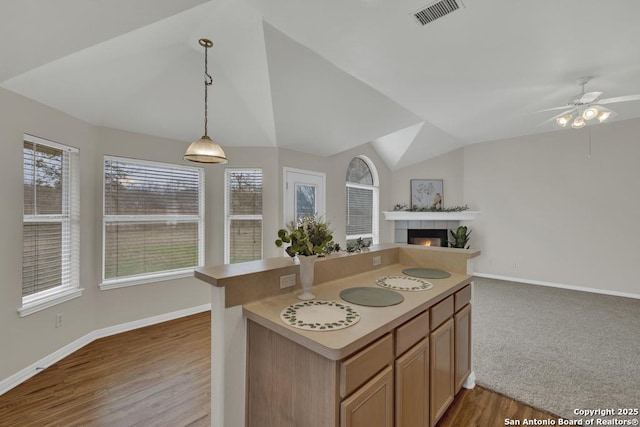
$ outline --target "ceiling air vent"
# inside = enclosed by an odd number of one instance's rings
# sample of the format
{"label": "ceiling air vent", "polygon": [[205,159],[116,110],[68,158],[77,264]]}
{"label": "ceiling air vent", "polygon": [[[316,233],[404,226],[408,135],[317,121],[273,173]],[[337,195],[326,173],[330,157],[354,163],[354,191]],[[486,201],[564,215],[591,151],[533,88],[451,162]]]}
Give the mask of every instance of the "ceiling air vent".
{"label": "ceiling air vent", "polygon": [[431,4],[413,14],[414,17],[419,24],[423,26],[459,9],[464,6],[461,0],[442,0]]}

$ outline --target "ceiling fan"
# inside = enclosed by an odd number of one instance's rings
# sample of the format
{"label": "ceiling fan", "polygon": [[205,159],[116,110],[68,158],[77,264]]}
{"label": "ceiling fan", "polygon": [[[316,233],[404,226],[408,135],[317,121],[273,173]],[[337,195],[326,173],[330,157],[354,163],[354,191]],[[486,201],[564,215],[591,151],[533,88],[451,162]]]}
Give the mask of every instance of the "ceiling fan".
{"label": "ceiling fan", "polygon": [[562,109],[566,110],[552,117],[545,122],[555,121],[559,126],[564,127],[570,124],[571,128],[578,129],[584,127],[588,122],[595,119],[601,123],[611,117],[617,115],[614,111],[604,107],[602,105],[624,102],[640,100],[640,94],[636,95],[629,95],[600,99],[603,92],[585,92],[585,85],[591,80],[590,76],[578,78],[577,83],[581,88],[581,93],[574,96],[569,100],[567,105],[543,110],[539,112],[558,110]]}

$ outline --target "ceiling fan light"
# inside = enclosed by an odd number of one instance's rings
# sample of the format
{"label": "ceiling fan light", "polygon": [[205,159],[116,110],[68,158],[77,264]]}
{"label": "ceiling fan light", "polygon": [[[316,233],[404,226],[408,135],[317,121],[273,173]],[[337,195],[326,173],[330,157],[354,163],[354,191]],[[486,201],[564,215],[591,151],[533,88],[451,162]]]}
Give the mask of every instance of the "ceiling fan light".
{"label": "ceiling fan light", "polygon": [[596,118],[600,112],[596,107],[589,107],[583,111],[582,116],[585,120],[591,120]]}
{"label": "ceiling fan light", "polygon": [[584,127],[586,123],[583,117],[577,116],[579,117],[576,117],[571,125],[572,128],[577,129]]}
{"label": "ceiling fan light", "polygon": [[597,117],[597,118],[599,121],[601,123],[608,119],[611,115],[611,111],[602,111]]}
{"label": "ceiling fan light", "polygon": [[556,122],[559,126],[564,127],[568,124],[572,117],[572,115],[571,114],[567,114],[556,118]]}

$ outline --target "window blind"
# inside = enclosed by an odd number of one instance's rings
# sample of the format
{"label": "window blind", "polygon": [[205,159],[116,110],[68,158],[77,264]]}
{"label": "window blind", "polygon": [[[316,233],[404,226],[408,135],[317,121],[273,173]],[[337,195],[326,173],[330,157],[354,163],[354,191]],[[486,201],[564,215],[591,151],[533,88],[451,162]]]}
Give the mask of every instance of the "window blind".
{"label": "window blind", "polygon": [[229,203],[229,215],[262,215],[262,202],[263,186],[262,171],[258,170],[228,170],[227,177],[227,188]]}
{"label": "window blind", "polygon": [[193,268],[203,263],[203,198],[204,176],[202,169],[128,159],[106,157],[104,164],[104,281],[125,280],[142,277],[152,277],[156,274]]}
{"label": "window blind", "polygon": [[225,250],[225,262],[234,263],[262,259],[262,233],[263,229],[262,218],[263,188],[263,180],[262,171],[258,169],[227,169],[225,173],[226,187],[226,214],[225,235],[226,239]]}
{"label": "window blind", "polygon": [[22,296],[28,298],[34,297],[43,292],[63,288],[78,286],[79,252],[79,205],[78,150],[73,148],[27,135],[25,135],[23,149],[23,189],[24,190]]}
{"label": "window blind", "polygon": [[373,234],[373,189],[367,188],[362,188],[347,186],[346,191],[346,213],[347,217],[346,226],[346,231],[347,235]]}
{"label": "window blind", "polygon": [[378,190],[375,184],[374,175],[368,162],[361,157],[355,157],[351,161],[347,169],[346,178],[346,240],[348,244],[359,238],[363,238],[367,243],[377,243],[377,220],[376,218],[378,202]]}

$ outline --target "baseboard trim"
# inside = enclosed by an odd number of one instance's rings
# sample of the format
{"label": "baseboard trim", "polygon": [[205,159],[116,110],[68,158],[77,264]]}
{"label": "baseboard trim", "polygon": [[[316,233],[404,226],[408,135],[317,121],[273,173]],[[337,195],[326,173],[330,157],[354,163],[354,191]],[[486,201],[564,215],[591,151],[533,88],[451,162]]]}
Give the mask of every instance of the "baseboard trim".
{"label": "baseboard trim", "polygon": [[600,294],[623,297],[636,299],[640,299],[640,294],[636,294],[616,291],[569,285],[558,283],[513,277],[475,272],[472,274],[477,277],[501,280],[509,281],[542,286],[558,288]]}
{"label": "baseboard trim", "polygon": [[92,331],[59,349],[0,382],[0,396],[54,364],[97,339],[160,323],[211,310],[211,303],[146,318]]}

